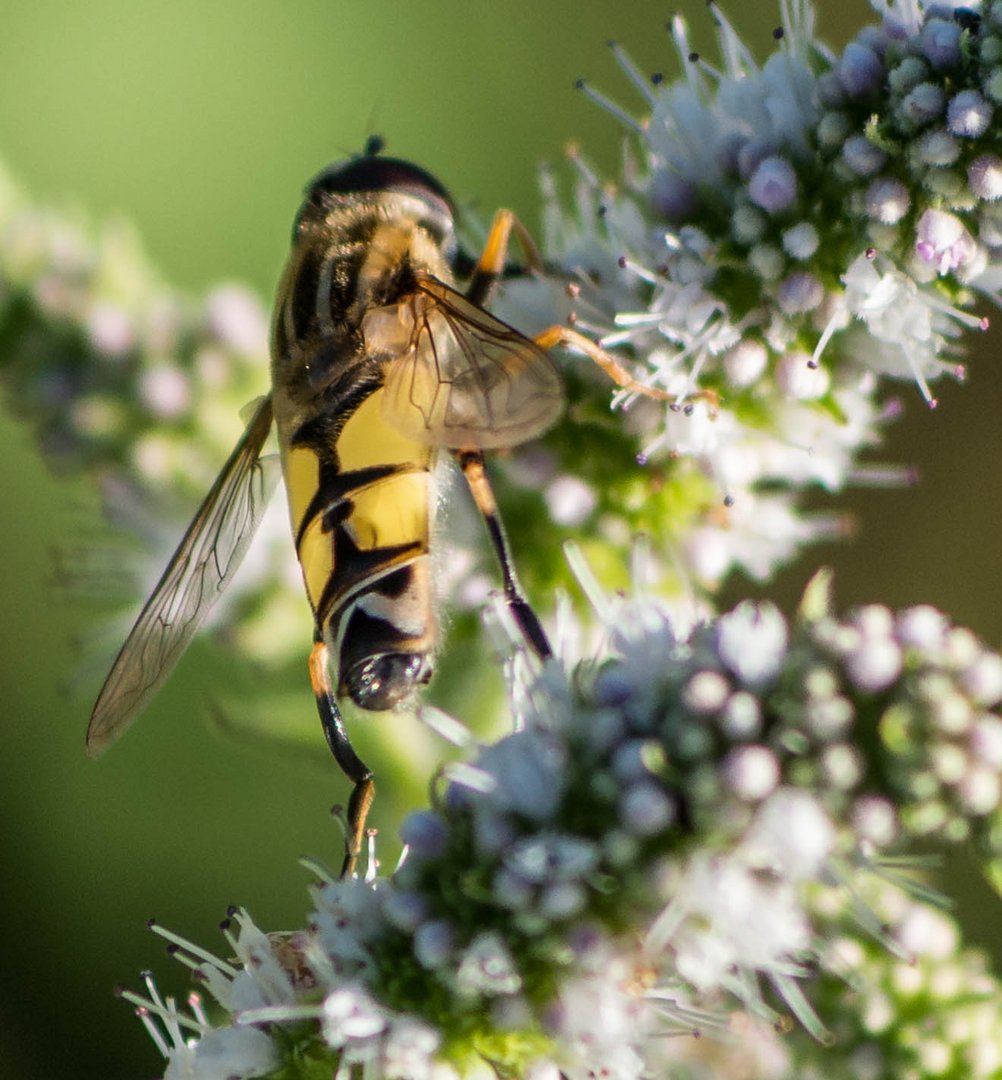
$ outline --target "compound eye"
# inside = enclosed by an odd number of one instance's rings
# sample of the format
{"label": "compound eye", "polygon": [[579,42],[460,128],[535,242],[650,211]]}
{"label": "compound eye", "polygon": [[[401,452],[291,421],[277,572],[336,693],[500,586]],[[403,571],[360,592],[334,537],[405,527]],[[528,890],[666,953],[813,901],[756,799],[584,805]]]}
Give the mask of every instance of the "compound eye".
{"label": "compound eye", "polygon": [[371,711],[384,711],[391,708],[411,693],[418,686],[428,682],[432,673],[431,665],[426,655],[410,653],[386,653],[358,663],[346,672],[341,681],[341,693],[346,693],[359,708]]}

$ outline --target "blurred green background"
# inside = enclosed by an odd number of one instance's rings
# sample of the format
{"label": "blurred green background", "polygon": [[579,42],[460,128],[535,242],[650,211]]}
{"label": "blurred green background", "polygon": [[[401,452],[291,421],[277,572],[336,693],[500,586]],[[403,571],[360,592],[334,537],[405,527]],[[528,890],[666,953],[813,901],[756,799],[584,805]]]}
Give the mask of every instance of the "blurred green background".
{"label": "blurred green background", "polygon": [[[128,0],[52,1],[44,4],[5,3],[0,41],[0,156],[34,198],[133,220],[166,280],[194,292],[222,279],[238,279],[271,296],[302,185],[316,170],[380,132],[393,154],[420,161],[486,218],[497,205],[512,205],[531,226],[538,222],[535,164],[559,160],[566,141],[577,139],[606,174],[615,168],[621,137],[615,123],[571,89],[582,74],[625,103],[635,100],[604,45],[614,35],[645,70],[676,71],[664,24],[675,9],[646,0],[613,7],[570,0],[511,0],[499,5],[342,3],[335,0],[225,0],[155,4]],[[136,1077],[158,1075],[161,1059],[111,987],[154,966],[162,987],[183,994],[188,982],[143,925],[150,915],[207,945],[223,947],[215,928],[228,903],[246,903],[262,927],[277,929],[302,924],[307,876],[294,859],[307,852],[336,863],[337,835],[324,814],[344,792],[332,769],[221,742],[199,721],[199,704],[224,663],[209,644],[198,643],[133,734],[97,765],[84,758],[82,741],[94,683],[70,694],[64,687],[81,662],[69,639],[88,632],[87,614],[63,603],[49,588],[52,548],[71,537],[80,519],[67,511],[88,489],[49,476],[26,428],[0,415],[4,613],[0,626],[3,959],[0,963],[0,1069],[5,1077]],[[816,564],[834,565],[839,602],[935,603],[997,646],[1002,640],[1002,509],[998,464],[1002,457],[1001,326],[976,342],[968,388],[940,385],[941,409],[927,413],[912,387],[901,386],[907,417],[893,429],[882,458],[919,464],[923,481],[917,489],[849,493],[860,530],[857,542],[812,551],[784,574],[773,592],[789,605]],[[821,33],[837,45],[871,14],[864,0],[822,6]],[[778,18],[772,0],[759,0],[731,12],[763,56]],[[991,941],[986,889],[961,859],[955,871],[968,877],[967,915],[975,938]],[[704,2],[692,0],[693,42],[712,58],[712,34]],[[392,835],[399,817],[383,769],[378,821]],[[367,733],[359,749],[381,761]],[[750,590],[735,581],[733,599]],[[303,710],[312,710],[304,680]]]}

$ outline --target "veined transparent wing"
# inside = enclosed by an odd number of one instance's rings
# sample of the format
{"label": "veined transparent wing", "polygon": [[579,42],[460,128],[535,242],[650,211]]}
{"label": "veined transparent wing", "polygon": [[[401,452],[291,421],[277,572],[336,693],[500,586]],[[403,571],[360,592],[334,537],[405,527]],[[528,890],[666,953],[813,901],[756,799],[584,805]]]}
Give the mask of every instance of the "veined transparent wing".
{"label": "veined transparent wing", "polygon": [[417,292],[409,302],[414,319],[408,347],[386,366],[383,406],[386,418],[407,436],[449,449],[486,450],[516,446],[544,432],[557,420],[565,404],[562,381],[553,359],[524,335],[466,299],[463,295],[428,274],[418,274]]}
{"label": "veined transparent wing", "polygon": [[199,509],[128,636],[107,677],[92,712],[86,736],[87,753],[95,757],[123,733],[166,680],[209,610],[231,581],[246,552],[280,474],[277,458],[262,458],[261,452],[272,426],[272,403],[269,395],[258,402],[247,427]]}

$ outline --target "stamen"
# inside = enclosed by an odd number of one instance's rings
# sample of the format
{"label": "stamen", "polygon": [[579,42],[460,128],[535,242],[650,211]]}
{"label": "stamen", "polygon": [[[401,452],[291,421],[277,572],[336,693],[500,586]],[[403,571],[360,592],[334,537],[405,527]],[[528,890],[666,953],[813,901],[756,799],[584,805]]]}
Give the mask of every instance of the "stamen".
{"label": "stamen", "polygon": [[209,1020],[203,1006],[201,995],[195,991],[189,993],[187,1004],[195,1018],[206,1030],[209,1026]]}
{"label": "stamen", "polygon": [[566,541],[563,546],[564,554],[572,574],[601,621],[606,624],[611,616],[611,607],[603,589],[589,566],[579,545],[573,541]]}
{"label": "stamen", "polygon": [[986,318],[967,312],[948,303],[937,294],[930,290],[925,290],[922,294],[923,301],[930,307],[947,315],[952,319],[969,328],[983,331],[988,328]]}
{"label": "stamen", "polygon": [[323,885],[332,885],[340,878],[316,859],[310,856],[299,857],[298,863],[305,869],[316,877]]}
{"label": "stamen", "polygon": [[653,285],[659,284],[663,280],[661,276],[651,271],[625,256],[621,256],[617,263],[621,269],[628,269],[645,281]]}
{"label": "stamen", "polygon": [[566,147],[565,152],[566,157],[577,170],[581,177],[592,190],[597,192],[602,190],[602,182],[581,155],[579,147],[572,143]]}
{"label": "stamen", "polygon": [[889,465],[871,465],[857,467],[847,474],[847,480],[855,486],[863,486],[873,489],[898,488],[914,486],[918,482],[919,476],[918,470],[913,467],[909,467]]}
{"label": "stamen", "polygon": [[579,79],[575,84],[576,88],[583,92],[591,101],[609,113],[619,122],[638,135],[643,135],[645,131],[644,125],[603,93],[595,89],[583,79]]}
{"label": "stamen", "polygon": [[446,712],[431,705],[421,705],[416,712],[416,718],[438,736],[458,748],[469,748],[475,741],[472,732],[461,722]]}
{"label": "stamen", "polygon": [[322,1015],[322,1006],[312,1005],[270,1005],[241,1010],[234,1018],[235,1023],[245,1026],[273,1022],[278,1023],[301,1020],[316,1019]]}
{"label": "stamen", "polygon": [[179,1030],[179,1025],[184,1027],[199,1035],[204,1034],[204,1028],[194,1019],[179,1014],[174,1006],[172,999],[167,999],[167,1002],[162,1001],[157,993],[155,1000],[145,998],[126,987],[119,992],[121,998],[136,1006],[137,1015],[141,1014],[159,1019],[166,1025],[172,1022],[175,1029]]}
{"label": "stamen", "polygon": [[[198,945],[188,941],[167,928],[161,926],[151,920],[149,927],[152,931],[191,956],[198,957],[217,968],[221,972],[232,978],[238,974],[238,969]],[[175,954],[180,959],[180,954]]]}
{"label": "stamen", "polygon": [[804,1029],[823,1045],[831,1045],[835,1037],[824,1025],[808,1001],[801,984],[796,978],[780,973],[770,972],[769,977],[777,991],[789,1007]]}
{"label": "stamen", "polygon": [[938,408],[938,400],[932,395],[926,379],[919,370],[917,365],[914,359],[908,350],[904,350],[907,362],[911,370],[915,382],[928,408],[931,410]]}
{"label": "stamen", "polygon": [[466,762],[448,762],[442,769],[443,775],[451,782],[484,794],[491,794],[496,788],[497,782],[489,773]]}
{"label": "stamen", "polygon": [[165,1059],[169,1058],[170,1050],[160,1031],[149,1014],[149,1010],[144,1006],[139,1006],[136,1010],[136,1014],[139,1018],[151,1039],[154,1043]]}
{"label": "stamen", "polygon": [[634,63],[630,57],[618,42],[614,40],[608,43],[615,59],[626,76],[649,104],[654,104],[655,96],[647,79]]}
{"label": "stamen", "polygon": [[371,884],[377,877],[379,866],[379,862],[376,852],[376,839],[378,830],[374,828],[369,828],[366,833],[367,844],[366,849],[366,867],[364,875],[364,880],[367,884]]}

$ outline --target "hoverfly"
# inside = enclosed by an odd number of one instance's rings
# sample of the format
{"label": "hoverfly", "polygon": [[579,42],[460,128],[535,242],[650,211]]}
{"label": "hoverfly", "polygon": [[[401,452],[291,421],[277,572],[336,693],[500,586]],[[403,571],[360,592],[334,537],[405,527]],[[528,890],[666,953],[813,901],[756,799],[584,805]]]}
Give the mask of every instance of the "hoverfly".
{"label": "hoverfly", "polygon": [[279,475],[262,449],[275,424],[298,560],[316,625],[309,672],[324,732],[336,762],[354,786],[348,807],[343,875],[353,872],[374,792],[373,774],[352,748],[337,701],[346,697],[365,710],[388,710],[430,679],[436,631],[430,557],[436,459],[446,450],[456,458],[483,517],[503,574],[505,600],[530,647],[541,660],[551,655],[546,636],[519,586],[484,464],[483,451],[516,446],[548,430],[563,409],[562,381],[547,349],[563,344],[592,357],[618,384],[661,399],[669,395],[638,385],[614,359],[578,332],[557,325],[531,340],[484,310],[505,271],[510,236],[514,230],[531,267],[540,264],[529,235],[509,210],[499,210],[462,293],[454,285],[454,269],[463,262],[454,233],[454,205],[440,182],[412,163],[382,156],[373,142],[364,153],[324,170],[311,182],[295,220],[291,254],[278,289],[272,333],[272,390],[261,401],[121,648],[94,706],[87,733],[87,752],[96,756],[122,733],[162,685],[216,598],[233,578]]}

